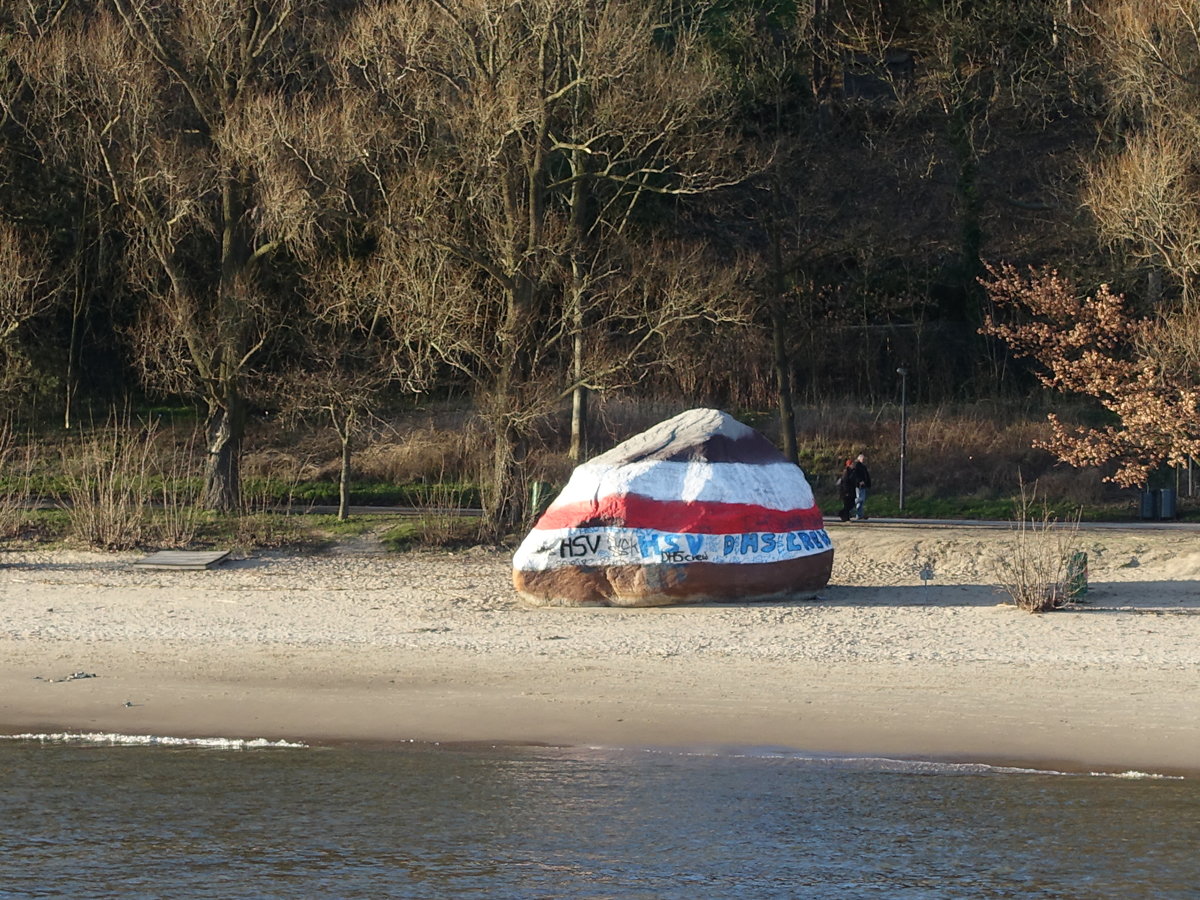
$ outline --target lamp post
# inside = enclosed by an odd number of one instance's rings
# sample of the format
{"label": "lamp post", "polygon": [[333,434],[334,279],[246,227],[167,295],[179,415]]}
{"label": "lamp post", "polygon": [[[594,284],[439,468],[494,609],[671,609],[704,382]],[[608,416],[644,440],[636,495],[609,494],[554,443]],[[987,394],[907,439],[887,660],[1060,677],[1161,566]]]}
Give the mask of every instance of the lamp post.
{"label": "lamp post", "polygon": [[906,367],[900,367],[896,370],[901,379],[901,420],[900,443],[899,474],[899,498],[898,507],[902,512],[904,508],[905,490],[907,430],[907,377],[908,371]]}

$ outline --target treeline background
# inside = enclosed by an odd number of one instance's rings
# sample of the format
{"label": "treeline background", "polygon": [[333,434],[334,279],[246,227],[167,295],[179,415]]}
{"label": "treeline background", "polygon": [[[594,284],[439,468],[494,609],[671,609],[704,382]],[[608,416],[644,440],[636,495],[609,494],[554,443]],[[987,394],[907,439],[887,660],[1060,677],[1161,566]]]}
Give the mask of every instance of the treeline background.
{"label": "treeline background", "polygon": [[[894,426],[903,369],[907,403],[934,412],[923,445],[936,467],[939,415],[972,407],[970,432],[1003,427],[1048,404],[1024,365],[977,331],[991,307],[981,281],[989,263],[1054,266],[1089,284],[1110,282],[1147,307],[1174,302],[1179,289],[1150,254],[1136,254],[1100,221],[1089,191],[1138,125],[1119,107],[1121,18],[1135,3],[1058,0],[528,0],[374,0],[33,0],[0,5],[0,413],[16,422],[75,428],[114,408],[193,407],[205,429],[205,503],[216,510],[239,504],[246,435],[264,422],[329,429],[345,481],[354,449],[378,440],[380,421],[418,415],[424,426],[468,432],[486,519],[500,533],[526,518],[530,485],[657,414],[709,404],[746,415],[794,455],[823,427],[821,468]],[[441,466],[466,467],[462,452],[428,450]],[[952,458],[970,478],[994,481],[994,473]],[[1023,464],[1040,472],[1052,461],[1032,453]]]}

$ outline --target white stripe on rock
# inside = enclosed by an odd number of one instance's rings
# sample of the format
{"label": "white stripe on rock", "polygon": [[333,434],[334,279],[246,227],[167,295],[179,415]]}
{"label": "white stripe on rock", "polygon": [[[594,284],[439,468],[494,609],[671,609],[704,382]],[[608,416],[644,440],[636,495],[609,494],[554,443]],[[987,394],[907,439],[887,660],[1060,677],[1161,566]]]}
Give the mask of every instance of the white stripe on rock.
{"label": "white stripe on rock", "polygon": [[608,496],[634,494],[661,501],[706,502],[752,504],[775,510],[807,509],[814,505],[813,493],[800,468],[787,462],[761,464],[658,461],[642,461],[617,467],[598,465],[594,462],[578,466],[553,506],[592,501]]}

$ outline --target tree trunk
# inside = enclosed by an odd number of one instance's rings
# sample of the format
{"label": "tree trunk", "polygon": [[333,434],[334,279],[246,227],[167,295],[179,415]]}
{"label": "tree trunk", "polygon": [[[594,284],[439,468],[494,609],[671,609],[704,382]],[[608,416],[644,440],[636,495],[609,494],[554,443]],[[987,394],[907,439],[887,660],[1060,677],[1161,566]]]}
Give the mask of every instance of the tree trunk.
{"label": "tree trunk", "polygon": [[780,429],[783,455],[789,460],[798,463],[798,452],[793,395],[791,381],[791,364],[786,345],[784,319],[778,300],[772,310],[772,332],[774,355],[774,365],[778,388],[778,402],[780,418]]}
{"label": "tree trunk", "polygon": [[342,468],[337,474],[337,521],[344,522],[350,517],[350,437],[347,433],[342,435]]}
{"label": "tree trunk", "polygon": [[[979,179],[980,156],[975,135],[977,123],[987,116],[987,88],[982,78],[975,77],[960,87],[949,116],[949,135],[957,170],[955,180],[955,204],[959,222],[959,273],[960,307],[953,312],[959,320],[976,329],[982,324],[982,305],[984,293],[977,280],[985,273],[981,255],[983,240],[983,210]],[[955,67],[961,70],[965,65],[960,51],[955,49],[952,60]]]}
{"label": "tree trunk", "polygon": [[79,335],[83,293],[85,289],[82,276],[77,272],[72,304],[72,311],[64,381],[64,429],[69,430],[73,427],[72,415],[74,400],[77,387],[77,377],[75,369],[75,362],[79,355]]}
{"label": "tree trunk", "polygon": [[832,123],[832,111],[830,101],[832,99],[835,74],[834,62],[831,58],[831,17],[829,7],[829,0],[813,0],[809,32],[811,58],[810,87],[812,98],[816,113],[813,120],[816,128],[820,131],[826,130]]}
{"label": "tree trunk", "polygon": [[530,378],[527,344],[532,338],[533,309],[536,289],[532,280],[518,273],[508,285],[504,322],[498,333],[497,348],[498,363],[493,381],[485,396],[486,418],[493,436],[493,458],[483,486],[484,530],[492,539],[499,540],[514,528],[523,524],[526,508],[524,469],[524,453],[527,443],[521,431],[521,414],[527,411],[520,389]]}
{"label": "tree trunk", "polygon": [[[972,83],[962,88],[949,117],[949,135],[957,169],[955,180],[955,204],[959,227],[958,268],[950,308],[945,311],[950,324],[958,328],[961,343],[946,359],[958,385],[978,390],[980,379],[988,380],[986,370],[980,363],[987,358],[987,349],[979,332],[983,319],[983,307],[986,295],[978,281],[985,272],[981,257],[983,238],[982,201],[979,182],[979,153],[975,138],[976,124],[986,110],[977,85]],[[956,55],[955,65],[962,66]]]}
{"label": "tree trunk", "polygon": [[485,532],[490,539],[498,541],[514,529],[523,524],[526,510],[523,479],[521,475],[521,449],[523,442],[515,426],[505,417],[492,423],[493,449],[490,473],[483,486],[482,499]]}
{"label": "tree trunk", "polygon": [[774,272],[771,285],[772,295],[770,302],[774,364],[777,383],[782,451],[786,458],[798,464],[798,452],[796,434],[794,404],[792,389],[792,368],[787,346],[783,305],[783,264],[781,239],[777,227],[772,234]]}
{"label": "tree trunk", "polygon": [[337,517],[340,521],[347,521],[349,513],[349,505],[352,477],[352,439],[356,425],[356,411],[351,407],[340,408],[335,402],[327,408],[332,426],[339,439],[341,449],[339,475],[339,497]]}
{"label": "tree trunk", "polygon": [[569,458],[576,464],[581,463],[586,454],[587,408],[587,389],[582,383],[584,371],[583,301],[577,261],[573,260],[573,267],[576,271],[573,287],[573,354],[572,377],[575,384],[572,394],[571,435],[569,451]]}
{"label": "tree trunk", "polygon": [[582,462],[587,455],[587,446],[586,435],[588,416],[588,409],[587,388],[581,385],[574,389],[572,400],[571,441],[569,452],[569,458],[576,463]]}
{"label": "tree trunk", "polygon": [[339,501],[337,517],[341,521],[347,521],[348,515],[352,471],[351,466],[352,457],[350,433],[348,427],[341,435],[341,463],[339,475]]}
{"label": "tree trunk", "polygon": [[233,512],[240,509],[240,458],[245,426],[245,406],[240,397],[231,397],[218,404],[211,405],[207,424],[208,452],[204,503],[207,508],[217,512]]}
{"label": "tree trunk", "polygon": [[[76,247],[73,261],[74,265],[72,291],[71,320],[66,357],[66,368],[64,376],[64,389],[63,426],[68,432],[72,427],[72,411],[74,399],[76,375],[74,363],[78,350],[80,310],[82,305],[81,298],[85,289],[86,278],[82,252]],[[84,234],[85,217],[82,213],[77,228],[80,235]]]}
{"label": "tree trunk", "polygon": [[[587,389],[582,383],[584,374],[585,278],[584,264],[581,257],[588,242],[590,219],[588,212],[589,193],[587,189],[588,155],[580,151],[574,151],[571,155],[572,174],[576,177],[571,189],[570,202],[571,228],[575,244],[571,253],[571,291],[573,340],[572,353],[573,357],[572,376],[574,383],[572,395],[571,438],[568,457],[576,464],[582,462],[587,452],[587,434],[588,420]],[[577,94],[577,103],[582,102],[582,92]],[[576,116],[582,118],[582,111],[577,109]]]}

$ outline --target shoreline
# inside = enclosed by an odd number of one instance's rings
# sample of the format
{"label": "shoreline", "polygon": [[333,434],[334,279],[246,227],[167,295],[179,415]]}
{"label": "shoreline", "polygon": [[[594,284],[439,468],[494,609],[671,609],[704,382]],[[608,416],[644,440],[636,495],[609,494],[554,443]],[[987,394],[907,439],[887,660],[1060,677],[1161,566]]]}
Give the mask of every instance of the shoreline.
{"label": "shoreline", "polygon": [[[308,745],[495,745],[678,750],[717,753],[770,750],[822,757],[860,757],[976,763],[1076,772],[1140,772],[1198,777],[1196,727],[1178,720],[1179,703],[1191,699],[1171,692],[1154,703],[1079,703],[1067,691],[1043,692],[1036,703],[1010,696],[1014,682],[1005,679],[1002,690],[987,689],[954,671],[882,690],[880,684],[897,681],[898,672],[864,667],[804,672],[809,685],[826,696],[780,699],[786,679],[769,679],[753,666],[721,674],[761,679],[755,690],[699,690],[689,681],[672,683],[637,701],[610,697],[603,680],[582,684],[563,671],[554,671],[555,689],[536,696],[504,686],[515,674],[481,669],[460,671],[453,684],[383,685],[374,680],[319,685],[277,678],[172,677],[166,669],[143,663],[137,672],[44,686],[64,689],[59,696],[0,677],[0,732],[7,734],[76,732],[299,742]],[[622,666],[622,677],[662,675],[655,668]],[[1029,683],[1039,683],[1045,673],[1033,670]]]}
{"label": "shoreline", "polygon": [[791,747],[746,745],[614,745],[482,740],[420,740],[326,739],[310,741],[205,735],[132,734],[75,730],[27,732],[8,730],[0,724],[0,743],[98,747],[152,747],[233,751],[342,750],[380,752],[484,753],[525,750],[563,755],[648,754],[667,756],[793,760],[801,762],[897,771],[909,774],[1015,774],[1143,780],[1187,781],[1200,779],[1200,769],[1167,767],[1144,770],[1118,766],[1088,765],[1072,759],[879,754],[860,752],[815,752]]}
{"label": "shoreline", "polygon": [[[137,556],[24,551],[0,553],[0,733],[94,732],[300,741],[309,744],[480,744],[671,748],[713,751],[777,748],[802,754],[968,762],[1081,771],[1200,775],[1200,538],[1188,533],[1109,530],[1084,535],[1093,589],[1081,607],[1035,617],[1002,604],[991,584],[996,560],[1006,552],[1007,529],[872,525],[829,529],[835,544],[834,581],[816,600],[744,605],[633,609],[533,609],[520,605],[510,584],[510,555],[490,550],[392,555],[356,551],[295,557],[272,553],[201,572],[165,572],[133,568]],[[926,584],[917,573],[930,560],[936,577]],[[77,671],[97,677],[60,680]]]}

